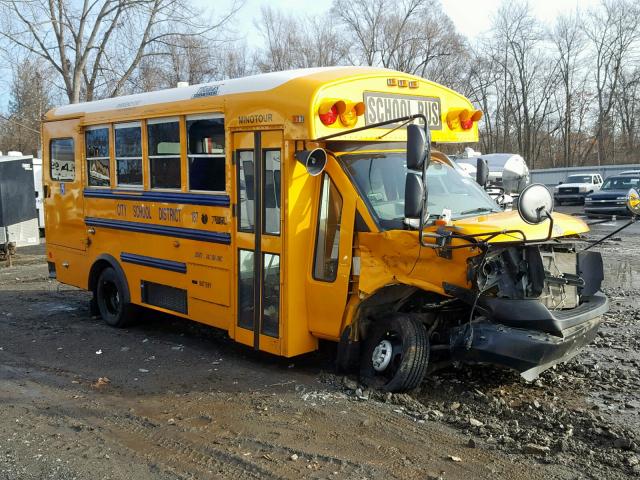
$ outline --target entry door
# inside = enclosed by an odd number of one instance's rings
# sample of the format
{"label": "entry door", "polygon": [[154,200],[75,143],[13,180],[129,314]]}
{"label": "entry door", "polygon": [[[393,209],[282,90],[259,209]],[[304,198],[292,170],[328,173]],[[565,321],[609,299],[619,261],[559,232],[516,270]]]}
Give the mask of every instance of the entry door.
{"label": "entry door", "polygon": [[264,131],[236,132],[233,136],[236,182],[236,254],[237,292],[235,334],[236,341],[276,354],[280,354],[280,340],[283,329],[281,313],[282,309],[281,276],[283,259],[281,233],[283,226],[281,183],[283,136],[282,131]]}
{"label": "entry door", "polygon": [[71,120],[48,125],[49,141],[44,147],[43,157],[43,166],[45,219],[47,243],[79,250],[85,250],[87,238],[86,227],[84,223],[83,186],[82,170],[81,166],[83,147],[81,143],[82,137],[78,132],[77,121]]}

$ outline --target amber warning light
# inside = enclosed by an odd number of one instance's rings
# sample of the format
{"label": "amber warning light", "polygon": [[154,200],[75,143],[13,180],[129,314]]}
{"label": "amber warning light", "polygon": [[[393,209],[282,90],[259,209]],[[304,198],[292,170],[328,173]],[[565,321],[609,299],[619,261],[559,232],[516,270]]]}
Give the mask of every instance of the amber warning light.
{"label": "amber warning light", "polygon": [[350,128],[356,125],[358,118],[364,114],[365,106],[363,102],[352,102],[336,99],[323,101],[320,105],[318,110],[318,114],[321,121],[325,126],[333,126],[339,118],[341,126]]}
{"label": "amber warning light", "polygon": [[457,129],[468,130],[472,128],[474,123],[479,121],[483,117],[483,112],[480,110],[456,109],[450,109],[447,114],[447,123],[450,129],[454,130]]}

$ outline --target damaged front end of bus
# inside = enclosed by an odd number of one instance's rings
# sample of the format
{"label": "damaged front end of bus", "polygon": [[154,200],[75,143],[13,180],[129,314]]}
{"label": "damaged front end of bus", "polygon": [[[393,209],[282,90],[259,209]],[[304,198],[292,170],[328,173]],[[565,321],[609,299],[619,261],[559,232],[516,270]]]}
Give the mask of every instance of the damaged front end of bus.
{"label": "damaged front end of bus", "polygon": [[[528,380],[533,380],[543,371],[560,362],[569,360],[594,339],[609,302],[600,289],[604,275],[601,255],[582,246],[580,236],[590,230],[582,220],[553,212],[553,197],[544,185],[533,184],[524,189],[519,198],[517,212],[505,212],[478,202],[466,191],[467,205],[454,207],[454,215],[442,205],[454,202],[455,192],[437,192],[437,188],[469,179],[455,179],[452,166],[442,160],[430,168],[428,130],[416,125],[408,125],[406,152],[400,153],[406,160],[404,198],[404,228],[390,227],[383,232],[360,234],[358,246],[363,265],[359,276],[360,302],[352,323],[345,331],[339,354],[343,360],[350,355],[349,347],[357,346],[361,379],[369,385],[391,391],[407,390],[417,386],[427,372],[452,364],[491,364],[515,370]],[[370,184],[377,171],[371,163],[363,165],[361,179],[356,166],[362,157],[344,155],[341,159],[362,196],[367,196],[371,210],[378,209],[371,201],[373,188]],[[634,215],[640,213],[639,193],[631,191],[628,203]],[[394,157],[388,154],[384,160],[391,163]],[[382,177],[389,184],[390,171]]]}

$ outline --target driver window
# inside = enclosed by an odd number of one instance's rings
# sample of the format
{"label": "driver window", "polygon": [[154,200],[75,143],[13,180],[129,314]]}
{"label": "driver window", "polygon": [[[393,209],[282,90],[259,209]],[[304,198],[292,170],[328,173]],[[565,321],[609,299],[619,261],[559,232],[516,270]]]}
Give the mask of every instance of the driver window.
{"label": "driver window", "polygon": [[323,175],[320,197],[320,201],[318,215],[318,224],[313,272],[313,278],[317,280],[332,282],[336,279],[338,267],[340,232],[340,225],[343,200],[327,173]]}

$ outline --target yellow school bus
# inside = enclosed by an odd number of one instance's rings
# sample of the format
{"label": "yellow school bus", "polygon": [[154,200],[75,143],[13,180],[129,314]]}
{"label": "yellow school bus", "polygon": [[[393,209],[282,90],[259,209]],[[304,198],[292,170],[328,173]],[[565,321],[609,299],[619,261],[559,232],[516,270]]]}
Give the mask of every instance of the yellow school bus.
{"label": "yellow school bus", "polygon": [[277,355],[291,357],[316,350],[320,340],[338,342],[337,366],[346,370],[358,368],[363,382],[392,392],[416,387],[428,371],[451,362],[492,363],[516,369],[528,378],[570,356],[593,338],[608,303],[600,291],[602,260],[596,252],[578,252],[571,239],[589,230],[581,220],[554,212],[545,187],[534,185],[520,195],[519,211],[503,211],[476,182],[437,149],[440,144],[477,142],[481,114],[463,95],[424,79],[384,68],[338,67],[287,71],[58,107],[48,112],[42,127],[48,263],[50,274],[61,282],[94,292],[91,307],[111,326],[124,327],[144,307],[224,329],[234,341]]}

